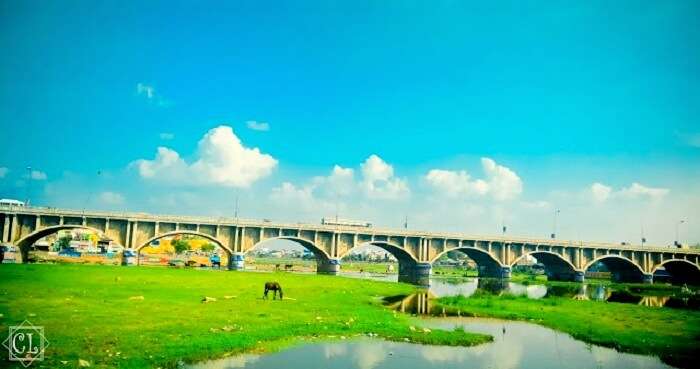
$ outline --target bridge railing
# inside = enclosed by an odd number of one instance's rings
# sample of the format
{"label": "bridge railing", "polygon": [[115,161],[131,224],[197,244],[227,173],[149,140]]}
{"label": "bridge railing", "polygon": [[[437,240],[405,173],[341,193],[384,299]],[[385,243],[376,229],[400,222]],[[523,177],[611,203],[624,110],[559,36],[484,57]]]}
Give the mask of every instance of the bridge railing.
{"label": "bridge railing", "polygon": [[228,217],[215,217],[150,214],[141,212],[120,212],[66,209],[50,207],[0,205],[0,211],[19,213],[62,216],[79,217],[99,217],[137,221],[151,221],[189,223],[229,225],[297,229],[315,231],[341,231],[351,233],[363,233],[379,235],[436,238],[472,241],[473,240],[490,242],[541,245],[545,246],[584,247],[619,250],[671,252],[689,254],[700,254],[700,249],[680,249],[672,246],[632,245],[624,245],[611,243],[584,241],[543,239],[522,237],[509,237],[486,235],[465,234],[450,232],[436,232],[386,228],[369,228],[339,225],[328,225],[298,222],[294,223],[274,222],[262,220]]}

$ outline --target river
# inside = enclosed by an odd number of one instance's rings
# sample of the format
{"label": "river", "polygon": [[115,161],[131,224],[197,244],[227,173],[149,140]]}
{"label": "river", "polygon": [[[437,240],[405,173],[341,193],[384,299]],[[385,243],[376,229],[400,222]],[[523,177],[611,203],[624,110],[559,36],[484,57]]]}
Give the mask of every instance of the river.
{"label": "river", "polygon": [[428,318],[419,320],[423,327],[450,329],[461,327],[469,331],[489,334],[494,337],[494,342],[471,347],[434,346],[392,342],[367,338],[360,338],[322,343],[302,344],[280,352],[261,355],[243,355],[204,362],[187,366],[191,369],[219,369],[238,368],[261,369],[313,369],[317,368],[352,369],[418,369],[433,368],[450,369],[481,368],[508,369],[512,368],[533,369],[561,368],[582,369],[672,368],[655,357],[621,353],[611,349],[588,344],[574,339],[569,335],[530,323],[478,318]]}

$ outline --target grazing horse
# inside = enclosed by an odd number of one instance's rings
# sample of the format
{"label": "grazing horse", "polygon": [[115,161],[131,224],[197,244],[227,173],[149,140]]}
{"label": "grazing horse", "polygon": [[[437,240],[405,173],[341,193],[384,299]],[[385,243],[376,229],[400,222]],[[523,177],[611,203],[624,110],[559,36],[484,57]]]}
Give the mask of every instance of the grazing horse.
{"label": "grazing horse", "polygon": [[273,292],[273,299],[276,299],[277,293],[278,291],[280,299],[283,299],[283,294],[282,289],[279,283],[277,282],[267,282],[265,283],[264,294],[263,299],[267,299],[269,290]]}
{"label": "grazing horse", "polygon": [[293,264],[286,264],[284,265],[285,271],[289,271],[292,270],[293,266]]}

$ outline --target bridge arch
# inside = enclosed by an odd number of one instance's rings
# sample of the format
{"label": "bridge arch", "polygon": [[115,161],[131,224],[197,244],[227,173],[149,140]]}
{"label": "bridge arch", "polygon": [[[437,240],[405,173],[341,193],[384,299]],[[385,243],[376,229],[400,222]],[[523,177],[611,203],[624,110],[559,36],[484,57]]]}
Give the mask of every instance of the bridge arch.
{"label": "bridge arch", "polygon": [[641,267],[641,266],[629,259],[623,256],[610,254],[611,255],[604,255],[596,258],[588,263],[583,269],[584,273],[593,265],[601,261],[611,273],[614,281],[621,282],[644,282],[646,274]]}
{"label": "bridge arch", "polygon": [[685,259],[670,259],[664,261],[653,268],[652,273],[653,275],[659,268],[663,267],[670,275],[672,283],[680,284],[684,283],[694,285],[700,285],[700,266]]}
{"label": "bridge arch", "polygon": [[322,274],[337,274],[340,268],[338,260],[333,258],[323,249],[319,247],[312,241],[298,237],[290,236],[280,236],[274,237],[266,238],[256,243],[251,247],[243,252],[244,255],[249,253],[261,245],[275,240],[282,240],[291,241],[298,244],[313,253],[316,260],[317,268],[317,273]]}
{"label": "bridge arch", "polygon": [[504,270],[509,269],[511,266],[502,264],[495,256],[488,252],[475,247],[465,246],[445,250],[434,256],[430,262],[431,264],[438,260],[443,255],[449,252],[458,251],[465,254],[477,264],[478,273],[480,277],[493,277],[498,278],[503,277],[509,277],[509,271],[507,276],[504,274]]}
{"label": "bridge arch", "polygon": [[191,235],[201,237],[209,240],[213,242],[223,250],[229,255],[233,255],[233,251],[222,243],[222,242],[215,237],[208,234],[190,230],[178,230],[160,234],[150,238],[142,244],[135,248],[137,255],[141,250],[152,242],[163,238],[168,237],[180,235]]}
{"label": "bridge arch", "polygon": [[58,225],[42,228],[27,235],[16,242],[16,245],[20,251],[22,262],[26,262],[28,259],[29,248],[39,240],[42,238],[58,232],[62,230],[75,229],[83,229],[92,231],[98,234],[102,237],[109,238],[104,231],[96,228],[84,225],[66,224],[62,225]]}
{"label": "bridge arch", "polygon": [[399,262],[399,264],[404,263],[415,265],[418,261],[409,251],[398,245],[390,242],[384,241],[370,241],[359,244],[343,253],[344,254],[339,255],[340,258],[344,258],[354,251],[360,248],[369,246],[373,246],[378,247],[386,251],[396,258]]}
{"label": "bridge arch", "polygon": [[576,274],[577,270],[572,263],[561,255],[557,253],[549,251],[533,251],[522,255],[513,261],[509,266],[513,267],[521,260],[529,256],[536,258],[538,262],[543,264],[545,268],[545,272],[549,280],[565,280],[572,281],[576,280]]}
{"label": "bridge arch", "polygon": [[[360,248],[371,246],[377,247],[387,252],[393,256],[398,260],[398,278],[399,282],[418,283],[427,283],[425,282],[419,282],[419,278],[417,274],[419,272],[417,267],[419,262],[408,250],[396,244],[386,241],[366,241],[346,251],[338,257],[342,259]],[[427,271],[429,273],[429,265]]]}
{"label": "bridge arch", "polygon": [[277,237],[266,238],[256,243],[251,247],[244,252],[245,255],[249,253],[263,244],[271,241],[278,240],[285,240],[294,242],[298,244],[314,254],[317,260],[327,260],[331,258],[326,251],[314,244],[312,241],[297,237],[291,236],[281,236]]}

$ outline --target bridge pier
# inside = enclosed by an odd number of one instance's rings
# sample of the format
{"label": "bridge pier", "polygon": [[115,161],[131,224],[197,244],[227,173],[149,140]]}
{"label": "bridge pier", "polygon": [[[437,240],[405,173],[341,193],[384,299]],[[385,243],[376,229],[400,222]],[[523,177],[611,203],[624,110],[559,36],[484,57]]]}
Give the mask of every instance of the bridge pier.
{"label": "bridge pier", "polygon": [[325,260],[319,260],[317,266],[317,274],[337,275],[340,270],[340,259],[336,258],[333,258]]}
{"label": "bridge pier", "polygon": [[642,283],[647,284],[652,284],[653,282],[653,274],[643,274],[642,279]]}
{"label": "bridge pier", "polygon": [[230,270],[243,270],[245,265],[245,255],[242,253],[236,253],[232,254],[228,254],[228,262],[227,269]]}
{"label": "bridge pier", "polygon": [[407,265],[400,263],[399,266],[399,272],[398,281],[404,283],[408,283],[423,286],[429,286],[430,282],[430,276],[432,272],[432,265],[429,263],[416,263],[412,265],[407,264]]}
{"label": "bridge pier", "polygon": [[583,283],[585,280],[585,273],[582,271],[576,271],[574,275],[574,281],[577,282]]}
{"label": "bridge pier", "polygon": [[478,266],[478,276],[484,278],[491,278],[510,279],[512,272],[512,268],[508,266]]}

